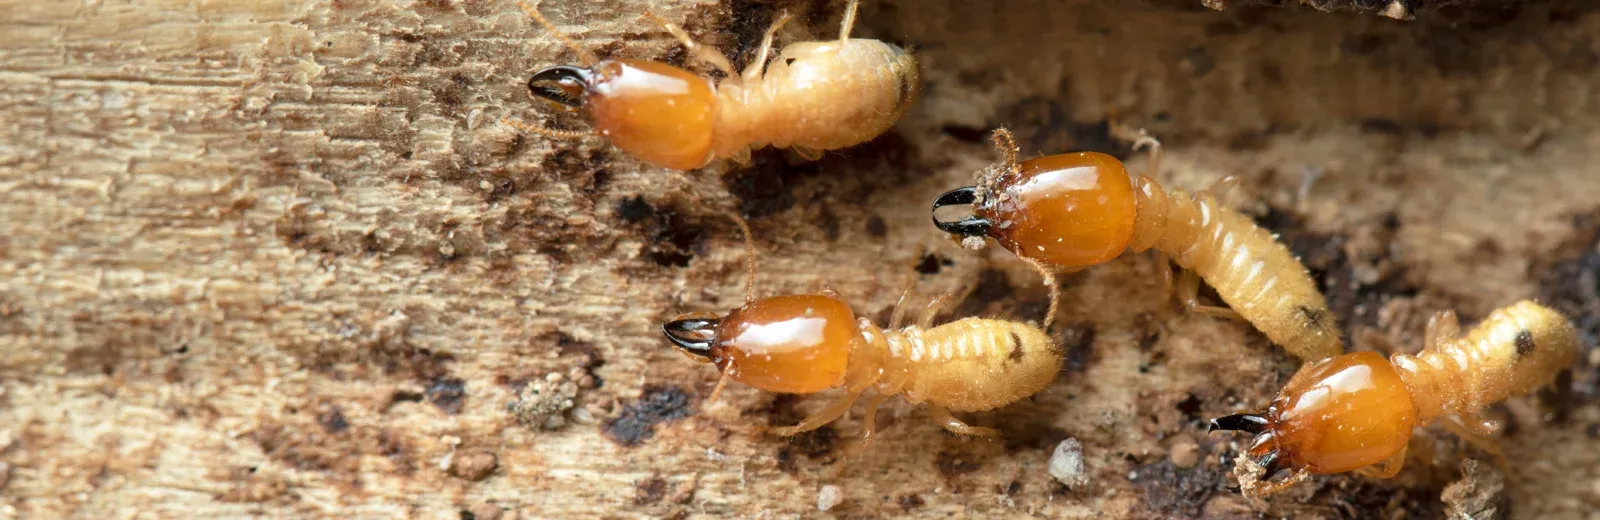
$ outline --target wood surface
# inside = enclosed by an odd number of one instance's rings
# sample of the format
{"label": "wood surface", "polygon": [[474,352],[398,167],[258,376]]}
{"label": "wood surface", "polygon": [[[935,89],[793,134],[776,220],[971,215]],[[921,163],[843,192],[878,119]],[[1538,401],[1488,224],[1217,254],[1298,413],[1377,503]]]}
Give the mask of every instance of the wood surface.
{"label": "wood surface", "polygon": [[[855,34],[915,47],[924,65],[925,97],[890,135],[809,163],[769,149],[750,166],[672,173],[637,162],[595,138],[561,143],[519,133],[501,118],[574,128],[583,123],[531,101],[523,84],[531,70],[576,59],[507,0],[129,1],[0,0],[0,518],[847,518],[972,516],[1063,518],[1436,518],[1457,512],[1518,518],[1591,518],[1600,505],[1600,411],[1593,337],[1600,328],[1600,92],[1600,11],[1582,2],[1530,2],[1464,22],[1238,5],[1218,12],[1197,2],[1007,1],[867,2]],[[967,418],[1008,433],[1001,443],[952,437],[903,402],[887,406],[874,446],[846,454],[860,416],[793,440],[763,435],[759,428],[794,422],[825,399],[774,396],[735,385],[704,409],[716,373],[673,352],[656,327],[679,311],[730,309],[743,301],[742,248],[728,210],[750,218],[759,249],[761,295],[833,287],[863,316],[883,320],[914,276],[919,298],[950,290],[962,298],[951,314],[1039,319],[1046,303],[1037,276],[1003,251],[969,252],[942,238],[927,220],[930,201],[997,157],[984,138],[995,125],[1017,130],[1025,156],[1091,148],[1145,162],[1106,135],[1107,117],[1149,129],[1169,146],[1160,182],[1193,191],[1228,173],[1244,179],[1229,201],[1279,232],[1316,272],[1356,350],[1416,350],[1428,313],[1455,308],[1469,325],[1496,307],[1533,296],[1574,315],[1590,343],[1561,388],[1490,410],[1509,425],[1499,441],[1512,466],[1504,477],[1484,463],[1463,478],[1463,459],[1492,460],[1436,427],[1420,430],[1408,469],[1391,482],[1328,476],[1262,505],[1240,499],[1226,476],[1240,438],[1205,435],[1204,419],[1266,404],[1297,364],[1244,324],[1166,310],[1150,258],[1134,255],[1066,278],[1057,337],[1070,351],[1060,379],[1030,402]],[[639,16],[647,8],[742,62],[780,8],[798,15],[778,43],[836,36],[842,1],[544,1],[540,9],[597,54],[685,62],[674,41]],[[1089,483],[1068,489],[1047,473],[1049,454],[1067,437],[1081,442]],[[820,512],[817,497],[831,484],[842,501]]]}

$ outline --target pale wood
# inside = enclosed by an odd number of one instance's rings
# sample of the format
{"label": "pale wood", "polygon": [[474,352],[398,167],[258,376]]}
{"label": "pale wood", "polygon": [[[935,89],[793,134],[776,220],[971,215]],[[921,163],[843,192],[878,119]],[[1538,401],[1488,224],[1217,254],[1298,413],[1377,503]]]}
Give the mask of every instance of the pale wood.
{"label": "pale wood", "polygon": [[[1150,351],[1139,346],[1161,289],[1143,259],[1122,260],[1068,279],[1061,317],[1096,330],[1088,369],[1069,373],[1034,401],[976,420],[1009,432],[1014,446],[948,438],[916,408],[891,403],[875,446],[843,464],[755,431],[774,417],[772,396],[733,385],[712,411],[657,425],[654,438],[626,448],[601,431],[648,387],[673,386],[703,397],[716,374],[671,352],[654,327],[677,311],[728,309],[743,300],[740,238],[719,212],[738,204],[717,172],[667,173],[625,158],[598,140],[559,144],[521,138],[499,118],[540,119],[522,83],[535,67],[574,59],[507,1],[0,1],[0,462],[0,518],[451,518],[493,502],[510,518],[940,516],[952,513],[1062,517],[1171,515],[1157,496],[1179,480],[1150,481],[1176,435],[1202,440],[1203,471],[1182,478],[1222,485],[1217,442],[1174,410],[1192,392],[1212,414],[1265,403],[1294,365],[1236,323],[1189,316],[1155,319],[1165,335]],[[927,202],[994,158],[985,143],[960,143],[940,128],[1020,124],[1003,110],[1030,96],[1058,96],[1070,118],[1170,116],[1166,183],[1197,189],[1223,173],[1243,173],[1251,196],[1292,208],[1302,166],[1326,170],[1299,209],[1312,230],[1366,237],[1384,212],[1396,211],[1407,225],[1393,240],[1429,302],[1458,306],[1467,317],[1538,291],[1528,266],[1572,237],[1571,217],[1600,201],[1594,74],[1548,53],[1600,32],[1596,14],[1526,35],[1503,27],[1471,41],[1492,58],[1468,71],[1441,71],[1421,47],[1434,34],[1382,20],[1297,12],[1265,14],[1293,31],[1211,35],[1205,28],[1239,14],[1091,2],[888,4],[867,3],[856,35],[919,43],[934,89],[898,130],[908,148],[870,147],[823,160],[828,171],[784,178],[800,202],[752,222],[761,250],[759,294],[799,291],[826,282],[875,320],[888,315],[919,243],[956,262],[918,287],[926,294],[965,287],[989,264],[1010,274],[1017,299],[1038,303],[1043,292],[1029,269],[1003,254],[973,255],[938,237],[927,221]],[[1514,460],[1541,461],[1508,480],[1519,518],[1555,518],[1593,509],[1598,454],[1582,431],[1600,412],[1588,401],[1562,426],[1528,425],[1505,449]],[[724,51],[760,34],[719,31],[732,12],[716,2],[545,1],[544,11],[601,55],[676,57],[671,38],[637,17],[645,5]],[[523,428],[505,411],[515,383],[583,366],[585,349],[599,353],[601,388],[580,393],[581,414],[553,432]],[[650,225],[623,222],[617,206],[637,195],[700,236],[688,267],[656,265]],[[1068,435],[1081,440],[1093,479],[1087,490],[1060,490],[1044,469],[1052,447]],[[495,454],[500,468],[481,482],[456,478],[441,465],[455,446]],[[778,42],[835,31],[838,5],[809,2]],[[1356,129],[1361,120],[1380,116],[1407,129],[1438,125],[1465,131],[1397,143]],[[406,398],[452,378],[465,382],[460,413]],[[1250,506],[1220,486],[1204,506],[1209,515],[1252,516]],[[1396,39],[1360,57],[1338,44],[1370,32]],[[1228,55],[1277,54],[1275,81]],[[841,485],[846,501],[825,515],[814,506],[821,485]],[[1338,513],[1285,500],[1269,511],[1312,519]],[[1264,134],[1255,148],[1229,149],[1225,137]],[[1193,77],[1203,40],[1214,70]],[[905,153],[912,172],[870,154]],[[1545,138],[1525,151],[1518,141],[1537,129]],[[866,231],[875,216],[889,229],[883,238]],[[1024,155],[1055,152],[1023,139]],[[1474,253],[1488,239],[1501,254]],[[1265,134],[1275,124],[1302,130]]]}

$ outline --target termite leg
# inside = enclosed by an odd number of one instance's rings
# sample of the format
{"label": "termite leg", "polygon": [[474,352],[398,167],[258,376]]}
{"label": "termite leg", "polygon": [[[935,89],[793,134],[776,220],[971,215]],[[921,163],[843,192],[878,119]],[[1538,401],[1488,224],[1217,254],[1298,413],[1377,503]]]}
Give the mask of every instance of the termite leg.
{"label": "termite leg", "polygon": [[916,282],[915,278],[906,284],[902,292],[893,309],[888,325],[888,329],[899,329],[904,319],[906,301]]}
{"label": "termite leg", "polygon": [[1477,414],[1473,414],[1467,417],[1447,416],[1442,423],[1445,428],[1471,445],[1491,455],[1500,469],[1509,472],[1509,463],[1496,440],[1489,436],[1492,432],[1493,425]]}
{"label": "termite leg", "polygon": [[[1175,294],[1174,279],[1169,256],[1163,251],[1153,249],[1156,268],[1162,281],[1162,295],[1171,295]],[[1169,308],[1171,299],[1164,299],[1163,309]]]}
{"label": "termite leg", "polygon": [[870,399],[867,403],[864,410],[865,414],[864,416],[860,441],[860,446],[864,447],[871,442],[876,431],[876,415],[880,405],[893,395],[887,393],[879,392]]}
{"label": "termite leg", "polygon": [[925,330],[932,326],[933,321],[939,312],[954,296],[949,293],[945,293],[939,295],[930,301],[924,309],[918,320],[918,327]]}
{"label": "termite leg", "polygon": [[730,77],[734,77],[736,73],[730,62],[724,55],[717,51],[693,40],[688,33],[678,26],[663,19],[647,10],[642,16],[662,27],[680,41],[693,57],[711,65]]}
{"label": "termite leg", "polygon": [[841,397],[830,403],[823,409],[807,417],[795,426],[771,428],[771,432],[779,436],[786,437],[818,428],[841,417],[851,406],[860,395],[860,392],[854,392]]}
{"label": "termite leg", "polygon": [[1198,297],[1200,279],[1197,273],[1192,270],[1185,269],[1179,276],[1177,291],[1179,298],[1189,311],[1227,319],[1243,319],[1241,315],[1232,309],[1225,307],[1200,304]]}
{"label": "termite leg", "polygon": [[1148,149],[1148,157],[1145,176],[1154,177],[1159,172],[1163,156],[1163,148],[1161,142],[1157,139],[1150,135],[1142,128],[1138,130],[1136,135],[1131,136],[1133,139],[1132,148],[1136,151],[1143,147]]}
{"label": "termite leg", "polygon": [[841,458],[845,459],[849,458],[862,449],[870,445],[876,432],[876,414],[880,405],[889,398],[898,394],[905,384],[902,379],[886,383],[877,387],[873,397],[867,404],[859,441],[851,444],[845,448],[841,454]]}
{"label": "termite leg", "polygon": [[742,74],[742,80],[745,85],[753,85],[762,77],[773,43],[776,32],[792,18],[785,10],[769,27],[764,35],[755,58],[747,64]]}
{"label": "termite leg", "polygon": [[991,437],[1000,437],[1000,432],[994,428],[970,426],[956,418],[945,408],[928,404],[927,409],[935,421],[948,431],[960,435]]}
{"label": "termite leg", "polygon": [[822,152],[805,146],[795,146],[790,148],[800,157],[808,161],[814,161],[820,159],[822,155]]}
{"label": "termite leg", "polygon": [[1425,337],[1424,348],[1428,350],[1434,349],[1443,343],[1452,341],[1459,337],[1460,331],[1459,322],[1456,313],[1452,310],[1444,310],[1436,313],[1429,317],[1425,331]]}
{"label": "termite leg", "polygon": [[1361,468],[1356,471],[1359,474],[1370,478],[1381,479],[1386,479],[1393,478],[1403,468],[1407,451],[1404,447],[1401,450],[1389,458],[1376,465]]}
{"label": "termite leg", "polygon": [[1218,179],[1206,188],[1199,191],[1195,194],[1196,199],[1207,196],[1211,196],[1221,203],[1224,197],[1234,188],[1240,183],[1236,175],[1227,175]]}

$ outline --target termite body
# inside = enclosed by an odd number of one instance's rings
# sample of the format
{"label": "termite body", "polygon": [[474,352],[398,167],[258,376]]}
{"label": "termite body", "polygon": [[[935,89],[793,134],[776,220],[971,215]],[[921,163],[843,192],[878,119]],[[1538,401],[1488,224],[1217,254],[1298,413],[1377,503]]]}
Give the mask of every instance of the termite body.
{"label": "termite body", "polygon": [[[1007,159],[985,171],[976,185],[946,192],[934,202],[934,211],[949,205],[972,204],[973,216],[959,221],[933,220],[941,230],[962,237],[966,247],[981,248],[989,237],[1034,266],[1046,279],[1052,302],[1046,323],[1054,317],[1057,297],[1054,271],[1072,271],[1110,261],[1126,252],[1158,251],[1164,283],[1172,287],[1172,272],[1166,268],[1166,258],[1185,268],[1177,284],[1178,295],[1189,309],[1207,314],[1246,319],[1273,341],[1306,361],[1339,355],[1344,345],[1323,296],[1305,268],[1281,242],[1246,216],[1221,204],[1207,189],[1192,196],[1178,189],[1166,190],[1148,175],[1132,179],[1121,162],[1109,155],[1091,152],[1051,155],[1017,163],[1017,150],[1008,131],[996,130],[995,141]],[[1197,295],[1200,278],[1210,284],[1231,308],[1200,305]],[[1159,143],[1147,138],[1151,148],[1151,172],[1159,165]],[[1232,183],[1231,176],[1218,183]]]}
{"label": "termite body", "polygon": [[[1416,354],[1396,354],[1387,359],[1374,352],[1355,352],[1305,365],[1297,372],[1265,411],[1243,413],[1211,420],[1211,430],[1235,430],[1258,434],[1243,455],[1263,471],[1252,479],[1240,479],[1244,492],[1262,497],[1304,480],[1311,475],[1356,471],[1378,477],[1390,477],[1399,472],[1414,428],[1447,416],[1446,425],[1472,441],[1494,432],[1495,425],[1481,417],[1481,411],[1493,404],[1547,385],[1574,361],[1580,346],[1576,329],[1565,316],[1530,300],[1496,310],[1468,334],[1461,335],[1454,312],[1439,312],[1429,322],[1422,350]],[[1280,468],[1294,471],[1288,480],[1267,482]]]}
{"label": "termite body", "polygon": [[[522,2],[523,9],[580,54],[584,67],[554,66],[535,72],[527,84],[534,95],[562,108],[583,110],[592,128],[628,154],[662,167],[683,170],[697,169],[723,158],[746,164],[752,150],[768,146],[792,149],[806,159],[817,159],[822,152],[861,144],[887,131],[915,101],[921,86],[916,58],[900,47],[873,39],[849,38],[859,0],[850,1],[837,41],[798,42],[784,47],[770,65],[766,64],[776,31],[791,18],[785,12],[768,29],[754,60],[738,75],[725,56],[692,40],[681,28],[646,14],[683,43],[694,57],[721,70],[727,77],[719,82],[690,71],[657,62],[628,59],[599,59],[567,40],[533,8]],[[552,137],[581,137],[589,133],[517,126]]]}
{"label": "termite body", "polygon": [[712,401],[729,378],[765,391],[806,394],[843,387],[844,394],[795,426],[777,428],[772,431],[784,437],[817,428],[842,416],[859,397],[871,390],[862,429],[865,440],[873,435],[877,408],[896,394],[913,404],[924,404],[933,418],[949,431],[964,435],[999,436],[996,429],[970,426],[954,417],[950,412],[976,412],[997,408],[1031,396],[1048,386],[1060,371],[1062,352],[1041,329],[1022,322],[969,317],[934,327],[932,322],[945,297],[936,298],[925,308],[916,324],[903,327],[905,295],[897,305],[886,329],[854,314],[849,305],[832,293],[754,298],[752,262],[745,305],[721,317],[704,312],[681,315],[661,326],[664,334],[677,348],[701,361],[714,363],[723,375],[711,397]]}

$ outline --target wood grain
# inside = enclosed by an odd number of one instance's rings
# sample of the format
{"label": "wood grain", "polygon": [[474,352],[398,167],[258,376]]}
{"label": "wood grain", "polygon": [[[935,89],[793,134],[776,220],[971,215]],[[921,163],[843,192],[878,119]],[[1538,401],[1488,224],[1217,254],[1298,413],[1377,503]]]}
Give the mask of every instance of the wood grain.
{"label": "wood grain", "polygon": [[[751,217],[760,250],[762,295],[832,286],[868,317],[883,319],[919,263],[919,292],[960,291],[959,313],[1038,318],[1045,297],[1036,277],[1006,254],[964,252],[927,225],[930,200],[995,158],[981,134],[997,124],[1017,129],[1026,155],[1086,147],[1126,153],[1103,135],[1108,113],[1148,127],[1171,146],[1162,182],[1194,189],[1227,172],[1247,178],[1234,202],[1273,221],[1323,276],[1346,287],[1329,295],[1358,348],[1415,347],[1427,311],[1456,307],[1469,320],[1499,305],[1573,282],[1542,266],[1579,266],[1591,232],[1573,220],[1600,206],[1600,138],[1595,81],[1600,12],[1567,7],[1532,7],[1496,26],[1468,27],[1287,10],[1112,2],[868,2],[857,33],[918,47],[929,85],[925,100],[888,137],[808,164],[767,152],[750,169],[679,173],[649,168],[594,139],[556,143],[520,135],[501,118],[543,123],[549,113],[529,99],[522,82],[533,68],[574,59],[508,0],[128,1],[0,0],[0,406],[0,518],[475,518],[921,517],[1253,517],[1257,512],[1326,518],[1443,511],[1438,492],[1460,476],[1454,438],[1436,431],[1437,457],[1389,483],[1330,477],[1302,496],[1251,506],[1225,487],[1231,439],[1205,436],[1200,419],[1265,403],[1296,366],[1243,324],[1164,312],[1149,261],[1133,257],[1067,278],[1058,338],[1072,349],[1060,381],[1030,402],[971,419],[1009,432],[1000,444],[948,437],[911,406],[888,406],[887,429],[869,450],[843,457],[858,417],[797,440],[763,437],[760,426],[792,422],[820,403],[732,387],[721,402],[701,410],[716,374],[670,351],[654,327],[680,310],[727,310],[742,301],[742,248],[724,212],[737,207]],[[779,43],[835,35],[839,2],[545,1],[539,8],[597,54],[683,61],[684,53],[638,14],[649,8],[741,61],[779,8],[799,15]],[[1506,486],[1515,518],[1580,518],[1599,504],[1600,452],[1584,431],[1600,421],[1592,355],[1579,365],[1570,400],[1515,404],[1505,450],[1519,464]],[[582,385],[557,429],[523,426],[506,406],[552,373]],[[1067,490],[1045,471],[1052,448],[1068,436],[1082,442],[1091,484]],[[1198,442],[1202,460],[1193,470],[1174,467],[1167,451]],[[844,502],[824,513],[815,508],[819,488],[840,485]]]}

